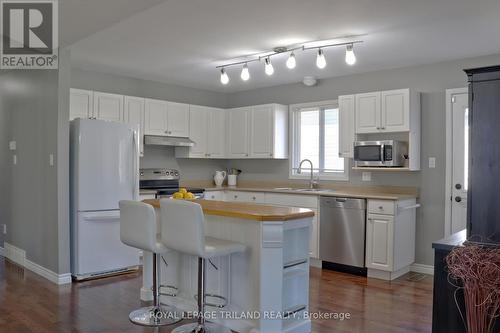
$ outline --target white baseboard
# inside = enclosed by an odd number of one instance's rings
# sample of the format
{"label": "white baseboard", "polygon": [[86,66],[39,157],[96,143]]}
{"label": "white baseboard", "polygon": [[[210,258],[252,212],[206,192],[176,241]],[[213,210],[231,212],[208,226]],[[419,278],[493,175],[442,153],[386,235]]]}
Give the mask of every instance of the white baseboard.
{"label": "white baseboard", "polygon": [[311,267],[322,268],[322,261],[319,259],[314,258],[310,258],[310,265]]}
{"label": "white baseboard", "polygon": [[426,274],[430,275],[434,275],[434,266],[430,265],[420,264],[415,263],[410,266],[410,271],[418,273]]}
{"label": "white baseboard", "polygon": [[70,283],[72,282],[71,275],[70,273],[58,274],[38,264],[26,259],[26,253],[25,251],[6,242],[4,242],[4,256],[8,259],[29,270],[39,275],[56,284],[60,285]]}

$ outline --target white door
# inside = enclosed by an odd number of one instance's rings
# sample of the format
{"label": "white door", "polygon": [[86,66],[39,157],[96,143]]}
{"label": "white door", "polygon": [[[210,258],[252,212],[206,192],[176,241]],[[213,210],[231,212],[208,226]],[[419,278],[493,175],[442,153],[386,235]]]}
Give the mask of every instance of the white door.
{"label": "white door", "polygon": [[392,256],[393,250],[393,231],[394,217],[387,215],[370,214],[367,216],[366,237],[366,266],[369,268],[391,271],[393,260]]}
{"label": "white door", "polygon": [[452,195],[451,224],[451,234],[460,231],[466,228],[467,203],[468,171],[468,93],[460,93],[452,96],[452,176],[451,191]]}
{"label": "white door", "polygon": [[124,101],[124,121],[129,124],[133,126],[138,128],[140,156],[144,156],[144,123],[145,103],[145,99],[143,98],[129,96],[125,96]]}
{"label": "white door", "polygon": [[111,121],[122,122],[124,118],[123,115],[123,107],[124,99],[123,95],[111,94],[110,93],[94,92],[94,116],[98,119]]}
{"label": "white door", "polygon": [[168,104],[166,101],[150,99],[146,99],[145,108],[145,135],[153,135],[164,136],[168,135],[167,132],[167,120]]}
{"label": "white door", "polygon": [[74,119],[79,118],[87,119],[93,117],[93,92],[87,90],[75,89],[71,88],[70,91],[70,120]]}
{"label": "white door", "polygon": [[224,158],[225,154],[225,140],[226,126],[225,109],[210,109],[208,116],[207,150],[208,157],[215,158]]}
{"label": "white door", "polygon": [[355,140],[355,120],[355,95],[346,95],[344,96],[339,96],[338,100],[339,106],[339,157],[346,158],[353,158],[353,143]]}
{"label": "white door", "polygon": [[83,120],[79,120],[79,126],[72,135],[79,138],[72,141],[75,157],[74,166],[76,173],[75,177],[77,196],[77,211],[85,211],[115,210],[119,209],[118,202],[122,200],[135,200],[138,192],[138,163],[134,132],[128,125],[121,123],[97,120]]}
{"label": "white door", "polygon": [[355,104],[356,115],[355,119],[356,123],[356,133],[374,133],[379,132],[381,125],[381,121],[380,110],[381,106],[380,99],[380,92],[375,92],[373,93],[357,94]]}
{"label": "white door", "polygon": [[273,117],[273,105],[267,105],[265,106],[257,106],[252,109],[250,120],[250,156],[253,158],[266,158],[273,157],[273,128],[274,124]]}
{"label": "white door", "polygon": [[189,148],[189,156],[202,158],[206,157],[207,151],[207,130],[209,115],[208,117],[209,111],[207,107],[202,106],[190,105],[190,121],[189,119],[190,126],[189,133],[190,131],[190,139],[194,142],[194,146]]}
{"label": "white door", "polygon": [[249,108],[239,108],[237,109],[232,109],[228,110],[228,122],[227,126],[228,142],[228,157],[233,158],[244,158],[249,156],[249,121],[251,109]]}
{"label": "white door", "polygon": [[409,89],[401,89],[381,92],[381,125],[380,130],[387,132],[398,132],[409,131],[410,96]]}
{"label": "white door", "polygon": [[189,106],[188,104],[168,102],[167,123],[167,136],[184,137],[189,137]]}

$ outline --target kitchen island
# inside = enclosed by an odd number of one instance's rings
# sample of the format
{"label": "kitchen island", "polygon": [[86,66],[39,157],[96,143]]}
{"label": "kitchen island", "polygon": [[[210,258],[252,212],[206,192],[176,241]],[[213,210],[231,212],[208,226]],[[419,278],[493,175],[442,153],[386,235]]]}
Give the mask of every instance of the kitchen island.
{"label": "kitchen island", "polygon": [[[310,227],[314,212],[308,209],[232,202],[193,200],[201,205],[205,216],[207,236],[215,237],[241,243],[246,246],[246,252],[224,257],[216,258],[207,264],[207,293],[219,295],[227,299],[226,308],[206,307],[215,321],[241,333],[266,332],[286,332],[309,333],[311,329],[310,321],[306,315],[309,310],[309,251]],[[197,258],[171,251],[163,256],[162,275],[161,284],[174,286],[178,288],[176,297],[162,296],[161,301],[166,304],[173,305],[184,311],[196,311],[197,307],[194,296],[197,292]],[[144,253],[142,300],[152,300],[152,254]],[[143,200],[156,208],[159,224],[159,200]],[[207,302],[220,303],[219,299],[207,296]],[[161,292],[172,292],[172,288],[163,288]]]}

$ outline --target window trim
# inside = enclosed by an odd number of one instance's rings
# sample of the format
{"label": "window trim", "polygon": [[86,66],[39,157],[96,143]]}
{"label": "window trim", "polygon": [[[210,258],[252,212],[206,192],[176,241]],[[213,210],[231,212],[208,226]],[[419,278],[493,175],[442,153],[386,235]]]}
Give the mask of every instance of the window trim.
{"label": "window trim", "polygon": [[[338,100],[325,100],[323,101],[305,103],[293,104],[289,106],[289,143],[290,141],[289,150],[289,179],[301,179],[305,180],[310,179],[310,175],[306,174],[302,174],[300,175],[293,172],[293,167],[299,154],[299,146],[297,143],[298,135],[300,135],[300,129],[297,120],[297,111],[307,109],[312,109],[330,107],[339,109]],[[315,173],[315,179],[324,180],[349,181],[350,162],[350,158],[344,158],[344,173]],[[320,134],[320,160],[321,158],[321,153],[324,148],[324,135]],[[324,130],[324,117],[320,117],[320,132]]]}

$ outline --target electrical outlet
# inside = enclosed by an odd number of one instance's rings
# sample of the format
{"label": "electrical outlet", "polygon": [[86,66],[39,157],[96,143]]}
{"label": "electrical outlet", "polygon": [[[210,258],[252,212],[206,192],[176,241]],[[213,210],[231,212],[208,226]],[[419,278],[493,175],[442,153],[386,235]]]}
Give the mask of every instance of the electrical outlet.
{"label": "electrical outlet", "polygon": [[16,141],[10,141],[9,144],[9,149],[13,151],[16,150]]}
{"label": "electrical outlet", "polygon": [[371,172],[362,172],[362,181],[371,181]]}
{"label": "electrical outlet", "polygon": [[7,226],[8,225],[4,224],[2,226],[2,231],[5,236],[7,233]]}
{"label": "electrical outlet", "polygon": [[54,166],[54,156],[53,154],[49,154],[49,164],[50,166]]}

